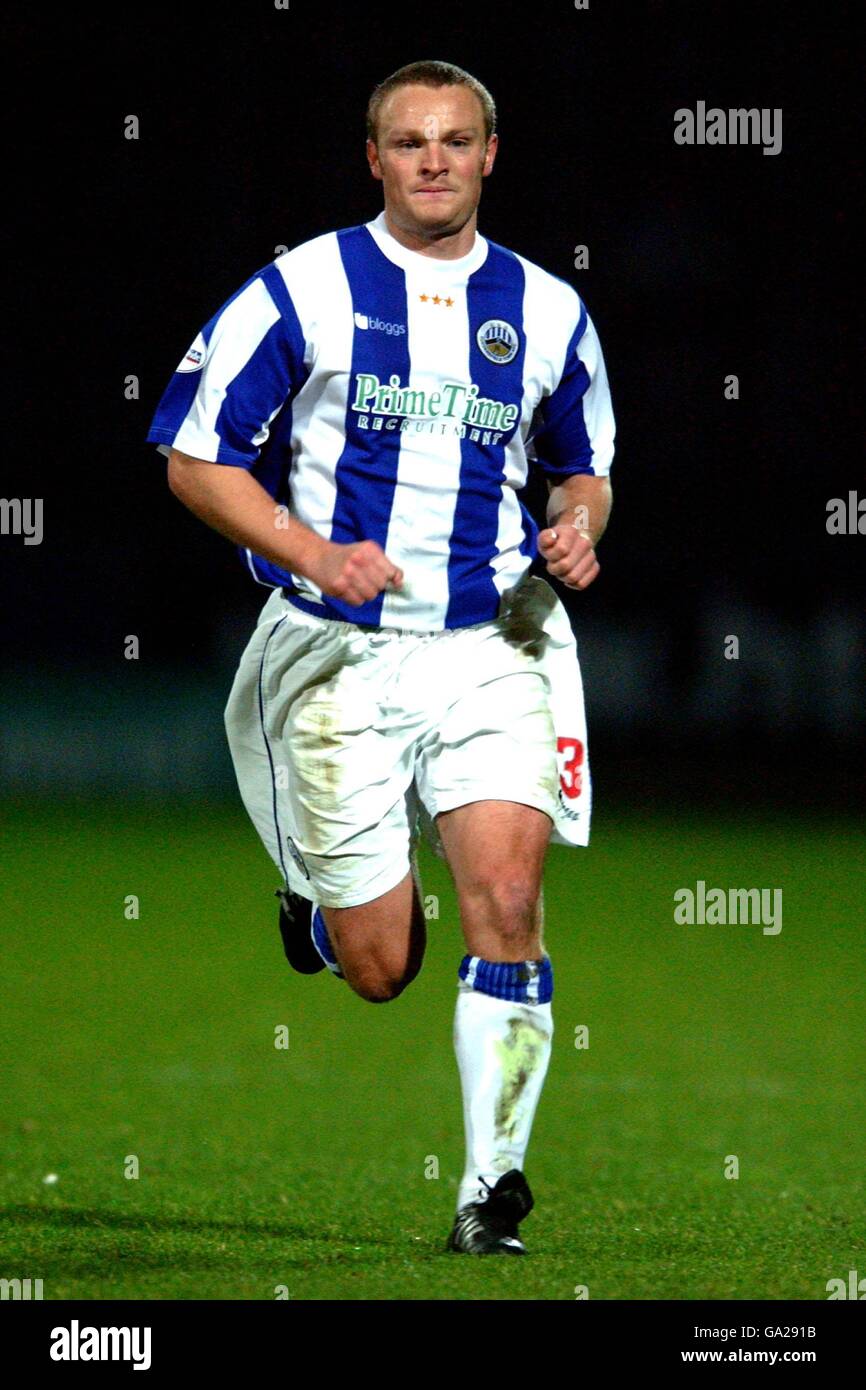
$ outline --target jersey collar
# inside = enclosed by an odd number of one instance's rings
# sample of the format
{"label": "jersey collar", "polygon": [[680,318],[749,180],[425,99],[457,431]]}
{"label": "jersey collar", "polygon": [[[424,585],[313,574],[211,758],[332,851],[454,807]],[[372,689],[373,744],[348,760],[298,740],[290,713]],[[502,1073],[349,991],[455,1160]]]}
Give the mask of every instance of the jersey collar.
{"label": "jersey collar", "polygon": [[365,226],[381,251],[390,260],[404,270],[418,270],[428,274],[457,277],[473,273],[485,262],[488,252],[488,242],[476,231],[473,247],[466,255],[460,258],[444,260],[422,255],[403,246],[388,232],[384,211]]}

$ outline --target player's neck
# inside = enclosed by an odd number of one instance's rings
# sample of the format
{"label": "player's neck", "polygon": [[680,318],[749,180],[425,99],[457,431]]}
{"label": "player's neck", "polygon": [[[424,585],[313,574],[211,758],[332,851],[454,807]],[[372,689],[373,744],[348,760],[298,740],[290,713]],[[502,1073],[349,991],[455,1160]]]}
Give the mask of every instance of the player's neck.
{"label": "player's neck", "polygon": [[474,211],[470,218],[457,232],[441,236],[431,235],[427,236],[409,231],[395,224],[386,208],[384,212],[385,224],[388,232],[401,246],[418,254],[438,260],[457,260],[469,255],[475,246],[477,215]]}

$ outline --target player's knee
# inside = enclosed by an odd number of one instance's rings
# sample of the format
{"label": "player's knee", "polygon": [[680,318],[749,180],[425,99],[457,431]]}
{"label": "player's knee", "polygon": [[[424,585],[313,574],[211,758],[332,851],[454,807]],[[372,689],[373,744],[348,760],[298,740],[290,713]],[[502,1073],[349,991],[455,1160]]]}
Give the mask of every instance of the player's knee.
{"label": "player's knee", "polygon": [[423,959],[423,952],[413,951],[408,959],[399,959],[391,961],[373,958],[356,969],[349,978],[350,985],[359,996],[372,1003],[385,1003],[397,998],[418,975]]}
{"label": "player's knee", "polygon": [[355,993],[369,1002],[382,1003],[397,998],[417,976],[423,963],[426,941],[423,912],[419,918],[414,912],[408,924],[393,918],[377,925],[375,931],[363,942],[347,931],[337,947],[341,965],[348,982]]}
{"label": "player's knee", "polygon": [[364,972],[349,981],[353,990],[362,998],[368,1002],[375,1003],[385,1003],[397,998],[403,991],[410,980],[404,977],[395,977],[388,974],[377,972]]}
{"label": "player's knee", "polygon": [[491,926],[495,928],[500,936],[507,938],[522,936],[534,926],[539,885],[527,875],[510,871],[492,872],[479,877],[472,886],[473,897],[482,899]]}

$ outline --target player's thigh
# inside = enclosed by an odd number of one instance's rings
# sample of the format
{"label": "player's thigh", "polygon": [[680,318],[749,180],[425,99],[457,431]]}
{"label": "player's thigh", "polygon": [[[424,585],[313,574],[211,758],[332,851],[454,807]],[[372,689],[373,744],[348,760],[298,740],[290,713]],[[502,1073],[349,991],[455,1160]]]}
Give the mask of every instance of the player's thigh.
{"label": "player's thigh", "polygon": [[457,891],[463,930],[468,951],[485,959],[535,959],[542,951],[542,925],[541,898],[544,861],[552,826],[550,816],[538,809],[515,802],[478,800],[439,815],[436,824]]}
{"label": "player's thigh", "polygon": [[338,961],[350,985],[366,999],[392,999],[419,971],[425,944],[424,919],[411,865],[416,801],[413,787],[415,715],[393,699],[394,674],[400,663],[400,649],[392,643],[377,643],[360,634],[349,637],[347,650],[339,649],[286,704],[278,741],[287,769],[287,812],[295,845],[309,873],[310,888],[321,908]]}
{"label": "player's thigh", "polygon": [[457,888],[464,931],[477,944],[482,938],[486,947],[510,935],[517,951],[527,944],[535,927],[545,853],[553,826],[559,785],[555,733],[547,683],[535,658],[484,631],[452,645],[463,663],[462,687],[432,739],[426,743],[416,774],[424,803],[436,824]]}
{"label": "player's thigh", "polygon": [[447,860],[459,892],[464,896],[487,897],[503,884],[512,889],[518,898],[526,897],[534,904],[540,891],[545,858],[552,827],[550,816],[534,807],[506,800],[477,800],[439,815],[436,822]]}
{"label": "player's thigh", "polygon": [[[490,879],[510,863],[513,875],[537,882],[558,805],[559,778],[555,731],[547,682],[537,660],[514,648],[488,630],[451,644],[448,654],[459,666],[458,671],[443,668],[443,679],[451,682],[455,691],[445,714],[423,743],[416,762],[416,781],[424,806],[440,830],[450,822],[452,864],[462,876]],[[472,803],[489,803],[472,811]],[[460,816],[445,817],[460,808]]]}
{"label": "player's thigh", "polygon": [[357,908],[382,897],[398,886],[410,872],[412,829],[409,804],[413,776],[412,727],[397,714],[386,720],[381,712],[391,674],[387,663],[365,648],[362,634],[343,647],[324,650],[325,661],[297,688],[295,672],[287,668],[277,696],[268,704],[268,717],[273,731],[274,759],[282,764],[284,786],[277,800],[282,823],[308,879],[309,893],[322,908]]}

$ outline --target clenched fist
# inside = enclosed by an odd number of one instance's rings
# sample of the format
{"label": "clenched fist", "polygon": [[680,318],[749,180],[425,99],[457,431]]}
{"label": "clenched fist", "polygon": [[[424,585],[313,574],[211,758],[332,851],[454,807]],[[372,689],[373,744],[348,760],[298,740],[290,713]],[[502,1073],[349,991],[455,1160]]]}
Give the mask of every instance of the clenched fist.
{"label": "clenched fist", "polygon": [[314,565],[308,572],[309,576],[325,595],[336,598],[352,606],[358,606],[376,597],[385,589],[397,590],[402,587],[404,573],[391,562],[377,542],[366,540],[361,542],[346,544],[327,543]]}
{"label": "clenched fist", "polygon": [[600,569],[589,533],[566,523],[541,531],[538,537],[539,549],[547,564],[548,572],[568,587],[584,590],[597,576]]}

